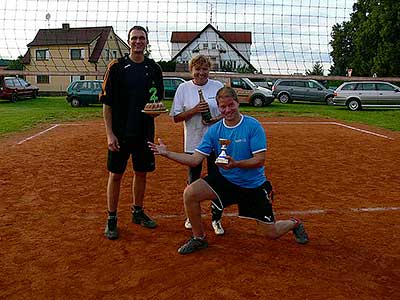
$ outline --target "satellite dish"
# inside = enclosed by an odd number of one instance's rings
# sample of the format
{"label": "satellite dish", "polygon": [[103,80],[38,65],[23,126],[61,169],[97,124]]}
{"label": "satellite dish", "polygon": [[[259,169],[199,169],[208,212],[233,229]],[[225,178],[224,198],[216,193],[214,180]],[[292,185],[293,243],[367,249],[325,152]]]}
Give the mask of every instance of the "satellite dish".
{"label": "satellite dish", "polygon": [[49,21],[51,17],[51,14],[49,13],[47,13],[45,17],[47,21]]}

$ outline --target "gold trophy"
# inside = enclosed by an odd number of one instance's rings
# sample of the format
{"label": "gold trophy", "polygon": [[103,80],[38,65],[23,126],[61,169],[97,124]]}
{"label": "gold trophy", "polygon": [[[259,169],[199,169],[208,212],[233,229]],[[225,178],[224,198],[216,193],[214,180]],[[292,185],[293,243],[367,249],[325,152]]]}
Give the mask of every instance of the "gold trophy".
{"label": "gold trophy", "polygon": [[215,162],[215,163],[220,164],[228,164],[229,162],[228,158],[225,156],[227,156],[226,152],[227,146],[232,142],[228,139],[219,138],[219,142],[221,146],[221,152],[217,158]]}

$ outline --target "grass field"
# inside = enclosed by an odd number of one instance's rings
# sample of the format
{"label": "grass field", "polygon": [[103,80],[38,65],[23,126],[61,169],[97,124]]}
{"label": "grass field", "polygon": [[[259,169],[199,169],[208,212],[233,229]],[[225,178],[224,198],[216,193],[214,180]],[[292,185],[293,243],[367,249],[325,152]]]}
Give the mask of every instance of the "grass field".
{"label": "grass field", "polygon": [[[102,114],[101,104],[85,107],[73,108],[66,102],[65,97],[38,97],[40,98],[24,100],[13,103],[4,100],[0,101],[0,136],[8,135],[13,133],[31,129],[41,125],[55,123],[78,120],[83,120],[101,118]],[[304,117],[323,117],[352,122],[362,123],[396,131],[400,131],[400,109],[371,109],[354,112],[350,112],[344,107],[334,107],[323,104],[297,103],[283,105],[276,101],[272,105],[260,108],[256,108],[249,106],[242,106],[241,112],[265,112],[268,116],[275,117],[293,116]],[[172,101],[166,100],[165,105],[170,108]]]}

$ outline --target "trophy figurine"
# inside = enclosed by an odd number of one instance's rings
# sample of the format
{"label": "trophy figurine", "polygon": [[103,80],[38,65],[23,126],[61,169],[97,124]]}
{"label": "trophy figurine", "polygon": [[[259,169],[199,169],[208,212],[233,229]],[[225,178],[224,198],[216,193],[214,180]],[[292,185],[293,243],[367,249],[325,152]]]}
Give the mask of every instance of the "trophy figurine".
{"label": "trophy figurine", "polygon": [[224,139],[220,138],[219,141],[219,142],[221,146],[221,152],[217,158],[215,162],[215,163],[220,164],[228,164],[229,162],[229,161],[226,156],[227,156],[226,151],[224,151],[228,148],[226,147],[230,144],[230,140],[228,139]]}

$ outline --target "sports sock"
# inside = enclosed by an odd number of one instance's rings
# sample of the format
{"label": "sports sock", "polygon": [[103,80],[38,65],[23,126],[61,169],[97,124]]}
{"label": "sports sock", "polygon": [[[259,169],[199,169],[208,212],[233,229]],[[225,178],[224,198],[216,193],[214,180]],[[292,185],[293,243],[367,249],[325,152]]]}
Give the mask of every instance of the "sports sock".
{"label": "sports sock", "polygon": [[109,210],[108,215],[110,216],[114,216],[114,218],[117,214],[117,211],[111,212]]}
{"label": "sports sock", "polygon": [[140,206],[134,205],[133,205],[133,207],[132,207],[134,211],[140,211],[144,209]]}
{"label": "sports sock", "polygon": [[218,221],[222,218],[222,214],[223,212],[215,207],[214,205],[211,205],[211,209],[212,221]]}

